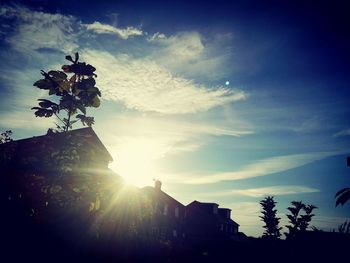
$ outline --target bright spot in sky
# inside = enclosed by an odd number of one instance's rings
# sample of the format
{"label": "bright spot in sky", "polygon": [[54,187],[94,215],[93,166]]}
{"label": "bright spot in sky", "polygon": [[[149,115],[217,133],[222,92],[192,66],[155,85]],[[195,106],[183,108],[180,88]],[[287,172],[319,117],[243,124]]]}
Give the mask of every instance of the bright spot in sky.
{"label": "bright spot in sky", "polygon": [[225,84],[227,86],[231,83],[228,81],[226,81]]}
{"label": "bright spot in sky", "polygon": [[115,161],[109,167],[116,172],[128,183],[140,187],[153,184],[153,178],[158,178],[158,173],[156,167],[156,161],[161,157],[157,154],[164,151],[162,144],[156,140],[142,136],[136,137],[124,138],[122,142],[118,143],[118,145],[111,153]]}

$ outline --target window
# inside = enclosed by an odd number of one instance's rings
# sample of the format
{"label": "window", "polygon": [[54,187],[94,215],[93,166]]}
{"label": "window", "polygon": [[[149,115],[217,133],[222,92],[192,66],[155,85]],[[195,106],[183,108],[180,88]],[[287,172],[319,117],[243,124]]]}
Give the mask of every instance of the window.
{"label": "window", "polygon": [[168,206],[166,203],[164,206],[163,214],[166,215],[168,214]]}
{"label": "window", "polygon": [[220,224],[220,231],[223,231],[224,229],[224,225],[222,224]]}
{"label": "window", "polygon": [[216,214],[218,213],[218,207],[217,206],[213,206],[213,213]]}
{"label": "window", "polygon": [[179,217],[179,208],[177,207],[175,207],[175,217]]}
{"label": "window", "polygon": [[173,232],[173,236],[176,237],[177,237],[177,232],[174,228]]}

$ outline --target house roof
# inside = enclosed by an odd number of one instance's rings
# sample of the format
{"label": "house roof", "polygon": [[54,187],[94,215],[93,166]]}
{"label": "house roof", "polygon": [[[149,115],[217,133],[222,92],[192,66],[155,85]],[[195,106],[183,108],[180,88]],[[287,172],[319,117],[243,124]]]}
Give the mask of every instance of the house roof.
{"label": "house roof", "polygon": [[155,198],[159,198],[166,199],[170,200],[175,203],[179,206],[185,207],[184,205],[166,193],[161,190],[150,186],[147,186],[140,189],[140,190],[145,192],[146,193],[151,195]]}
{"label": "house roof", "polygon": [[109,161],[109,162],[114,160],[108,151],[91,127],[86,127],[65,132],[55,133],[48,134],[40,136],[36,136],[29,138],[22,139],[9,142],[0,145],[0,151],[10,147],[14,147],[16,151],[21,150],[24,148],[29,147],[31,143],[39,143],[54,138],[54,143],[59,146],[62,144],[64,144],[67,138],[72,138],[72,136],[77,136],[78,139],[82,137],[84,138],[84,141],[97,147],[101,150],[101,153],[105,159]]}
{"label": "house roof", "polygon": [[203,206],[211,206],[215,205],[216,206],[220,206],[216,203],[204,202],[200,202],[196,200],[194,200],[194,201],[187,205],[187,207],[191,205],[195,205],[195,204]]}
{"label": "house roof", "polygon": [[233,211],[231,209],[227,208],[217,208],[220,210],[224,210]]}
{"label": "house roof", "polygon": [[226,218],[220,215],[215,215],[215,216],[218,220],[220,223],[233,224],[239,226],[239,224],[230,218]]}
{"label": "house roof", "polygon": [[[209,216],[214,219],[214,217],[216,221],[220,223],[233,224],[238,226],[240,225],[230,218],[225,218],[225,217],[220,215],[220,214],[209,213],[205,211],[203,211],[199,208],[200,209],[196,209],[197,212],[202,214],[206,216],[207,217]],[[214,206],[220,206],[216,203],[212,203],[200,202],[196,200],[186,206],[187,208],[193,206],[201,207]],[[231,211],[231,209],[227,208],[219,208],[219,210],[227,210]]]}

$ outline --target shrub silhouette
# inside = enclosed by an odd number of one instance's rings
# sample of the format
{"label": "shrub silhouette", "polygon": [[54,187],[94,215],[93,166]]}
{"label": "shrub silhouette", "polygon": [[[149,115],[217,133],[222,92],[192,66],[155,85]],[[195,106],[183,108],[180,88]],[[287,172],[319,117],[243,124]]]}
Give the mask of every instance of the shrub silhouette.
{"label": "shrub silhouette", "polygon": [[314,214],[312,214],[313,210],[317,208],[316,206],[312,205],[306,205],[301,201],[293,201],[291,202],[292,206],[287,208],[290,212],[290,214],[286,214],[290,224],[285,226],[288,228],[289,232],[285,234],[287,238],[293,238],[297,236],[300,232],[305,232],[307,229],[311,221]]}
{"label": "shrub silhouette", "polygon": [[260,206],[261,204],[263,210],[262,211],[263,216],[259,216],[265,224],[264,226],[265,230],[263,234],[263,238],[275,239],[279,239],[281,235],[280,233],[281,227],[279,227],[279,224],[280,218],[276,216],[277,210],[275,209],[276,203],[273,196],[268,196],[261,200],[260,202]]}

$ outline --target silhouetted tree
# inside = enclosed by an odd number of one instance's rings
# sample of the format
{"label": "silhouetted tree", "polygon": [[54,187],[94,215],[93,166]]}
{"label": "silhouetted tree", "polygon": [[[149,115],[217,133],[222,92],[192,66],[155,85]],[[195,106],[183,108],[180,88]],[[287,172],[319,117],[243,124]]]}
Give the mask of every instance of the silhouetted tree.
{"label": "silhouetted tree", "polygon": [[280,218],[276,216],[277,210],[275,209],[276,203],[273,196],[268,196],[259,202],[262,207],[262,212],[263,216],[259,216],[265,224],[263,227],[265,230],[263,234],[263,238],[278,239],[279,239],[281,235],[280,233],[281,227],[279,227],[279,224]]}
{"label": "silhouetted tree", "polygon": [[291,238],[295,237],[298,233],[306,231],[309,225],[314,214],[312,214],[313,210],[317,208],[316,206],[312,205],[306,205],[301,201],[293,201],[291,202],[292,206],[287,208],[290,212],[290,214],[286,214],[290,224],[285,226],[288,228],[289,232],[285,234],[287,238]]}
{"label": "silhouetted tree", "polygon": [[304,207],[304,204],[301,202],[303,201],[293,201],[291,202],[292,206],[287,208],[290,212],[291,213],[286,215],[289,220],[290,225],[286,225],[289,231],[289,233],[285,233],[285,234],[287,238],[294,237],[299,230],[300,228],[300,213]]}
{"label": "silhouetted tree", "polygon": [[[343,205],[348,201],[350,200],[350,188],[343,188],[335,194],[335,196],[337,199],[335,203],[335,206],[338,206],[339,204]],[[349,155],[346,159],[346,162],[347,166],[350,166],[350,157]]]}
{"label": "silhouetted tree", "polygon": [[341,233],[346,234],[350,234],[350,221],[346,221],[344,222],[340,225],[338,227],[338,232]]}
{"label": "silhouetted tree", "polygon": [[10,130],[6,130],[6,131],[1,133],[0,136],[0,144],[5,143],[12,141],[11,134],[12,136],[12,131]]}
{"label": "silhouetted tree", "polygon": [[[344,205],[349,199],[350,201],[350,188],[344,188],[342,189],[336,193],[335,197],[337,198],[336,202],[336,206],[340,205],[338,204]],[[350,166],[350,156],[348,157],[347,158],[347,166]]]}
{"label": "silhouetted tree", "polygon": [[[95,85],[96,83],[94,78],[97,75],[93,73],[96,69],[92,66],[83,62],[78,62],[79,58],[79,54],[76,52],[74,61],[70,55],[65,58],[73,64],[62,66],[63,71],[53,70],[46,72],[42,70],[41,73],[44,77],[33,84],[40,89],[48,90],[49,95],[55,95],[59,97],[59,101],[57,103],[46,99],[39,99],[39,107],[33,107],[36,117],[52,117],[54,114],[61,123],[60,125],[56,124],[57,131],[67,131],[72,128],[73,124],[80,120],[84,126],[86,125],[91,126],[95,123],[93,117],[86,116],[86,107],[99,107],[101,92]],[[69,79],[66,73],[73,74]],[[62,112],[66,115],[62,117]],[[79,109],[80,114],[77,113]],[[71,119],[75,117],[77,119]]]}
{"label": "silhouetted tree", "polygon": [[344,188],[342,189],[336,193],[335,197],[337,198],[336,202],[336,206],[340,205],[338,204],[344,205],[349,199],[350,201],[350,188]]}
{"label": "silhouetted tree", "polygon": [[313,210],[317,208],[316,206],[312,205],[304,205],[303,209],[305,213],[306,214],[301,215],[300,224],[300,231],[306,231],[311,221],[314,214],[312,214]]}

